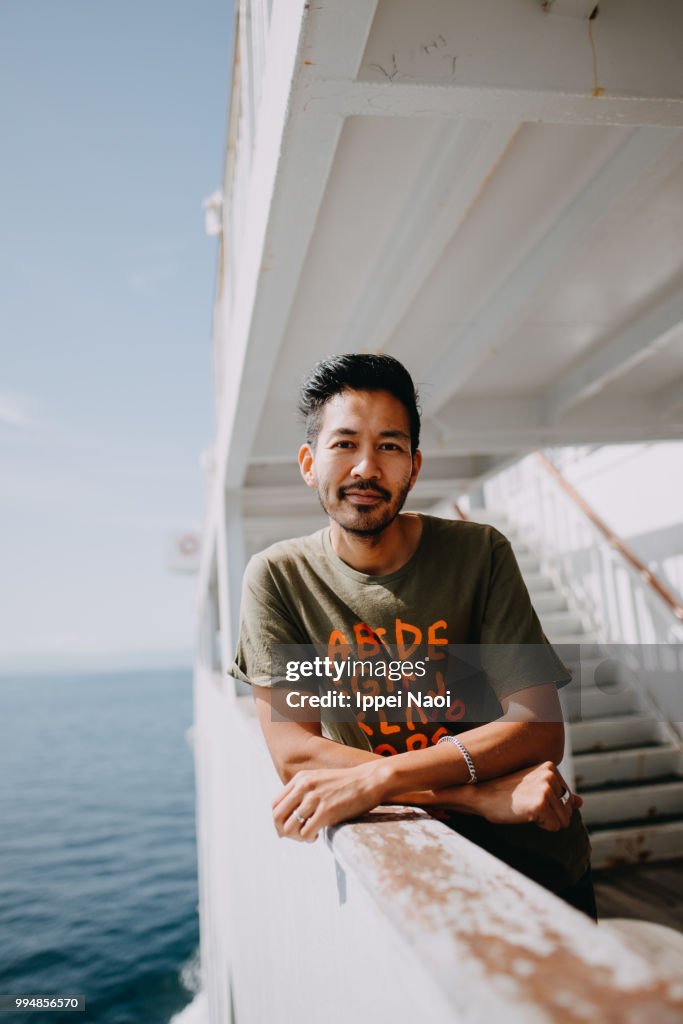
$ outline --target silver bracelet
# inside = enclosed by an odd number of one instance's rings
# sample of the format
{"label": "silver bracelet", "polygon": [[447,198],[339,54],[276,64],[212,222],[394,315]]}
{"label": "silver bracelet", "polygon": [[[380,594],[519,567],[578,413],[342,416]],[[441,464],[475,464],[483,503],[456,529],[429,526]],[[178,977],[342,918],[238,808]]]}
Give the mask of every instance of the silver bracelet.
{"label": "silver bracelet", "polygon": [[470,776],[467,784],[476,784],[478,781],[473,761],[469,753],[462,742],[457,737],[450,735],[446,735],[437,740],[437,745],[444,742],[452,743],[456,745],[462,754],[468,768]]}

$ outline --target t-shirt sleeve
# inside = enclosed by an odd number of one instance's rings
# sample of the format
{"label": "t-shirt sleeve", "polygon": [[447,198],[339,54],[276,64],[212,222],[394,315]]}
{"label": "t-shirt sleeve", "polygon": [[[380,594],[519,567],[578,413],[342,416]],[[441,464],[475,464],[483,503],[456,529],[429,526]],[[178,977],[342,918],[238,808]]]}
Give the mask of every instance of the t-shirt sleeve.
{"label": "t-shirt sleeve", "polygon": [[283,600],[266,559],[256,555],[250,560],[244,573],[240,613],[240,624],[237,651],[230,673],[235,678],[245,683],[271,687],[282,680],[273,677],[273,655],[278,645],[297,645],[304,642],[300,628]]}
{"label": "t-shirt sleeve", "polygon": [[490,574],[480,637],[482,662],[486,670],[489,681],[499,700],[527,687],[554,682],[559,687],[571,681],[572,677],[547,640],[533,606],[518,564],[509,541],[496,530],[492,530]]}

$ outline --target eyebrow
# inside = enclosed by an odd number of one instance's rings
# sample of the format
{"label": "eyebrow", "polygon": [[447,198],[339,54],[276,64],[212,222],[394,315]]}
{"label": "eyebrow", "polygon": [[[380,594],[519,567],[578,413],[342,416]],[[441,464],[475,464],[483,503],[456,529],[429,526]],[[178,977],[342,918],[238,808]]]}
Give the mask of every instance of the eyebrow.
{"label": "eyebrow", "polygon": [[[380,437],[401,439],[410,443],[410,435],[400,430],[386,430],[379,433]],[[341,428],[336,428],[329,432],[328,438],[336,436],[357,436],[359,432],[350,428]]]}

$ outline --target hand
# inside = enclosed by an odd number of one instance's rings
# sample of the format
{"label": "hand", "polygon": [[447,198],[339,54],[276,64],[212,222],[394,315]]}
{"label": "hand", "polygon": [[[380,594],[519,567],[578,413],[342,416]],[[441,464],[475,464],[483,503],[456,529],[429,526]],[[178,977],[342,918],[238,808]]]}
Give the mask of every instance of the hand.
{"label": "hand", "polygon": [[532,768],[526,769],[479,784],[472,789],[477,812],[494,824],[516,824],[533,822],[545,830],[557,831],[569,825],[574,808],[582,806],[582,798],[570,792],[570,797],[564,805],[560,799],[564,792],[570,791],[555,765],[549,761]]}
{"label": "hand", "polygon": [[[274,823],[279,836],[301,841],[314,842],[321,828],[361,815],[382,801],[380,777],[376,761],[348,768],[299,770],[272,803]],[[303,824],[298,818],[306,819]]]}

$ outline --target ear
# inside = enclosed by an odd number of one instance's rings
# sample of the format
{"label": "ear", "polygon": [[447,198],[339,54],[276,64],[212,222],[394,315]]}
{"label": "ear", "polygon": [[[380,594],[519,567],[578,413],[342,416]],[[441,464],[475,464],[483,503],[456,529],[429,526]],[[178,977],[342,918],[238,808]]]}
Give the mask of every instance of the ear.
{"label": "ear", "polygon": [[412,460],[412,468],[409,486],[409,490],[412,490],[418,477],[422,463],[422,453],[418,448],[413,455]]}
{"label": "ear", "polygon": [[298,454],[298,461],[301,474],[308,487],[313,488],[317,487],[314,470],[314,453],[312,447],[306,443],[300,447]]}

